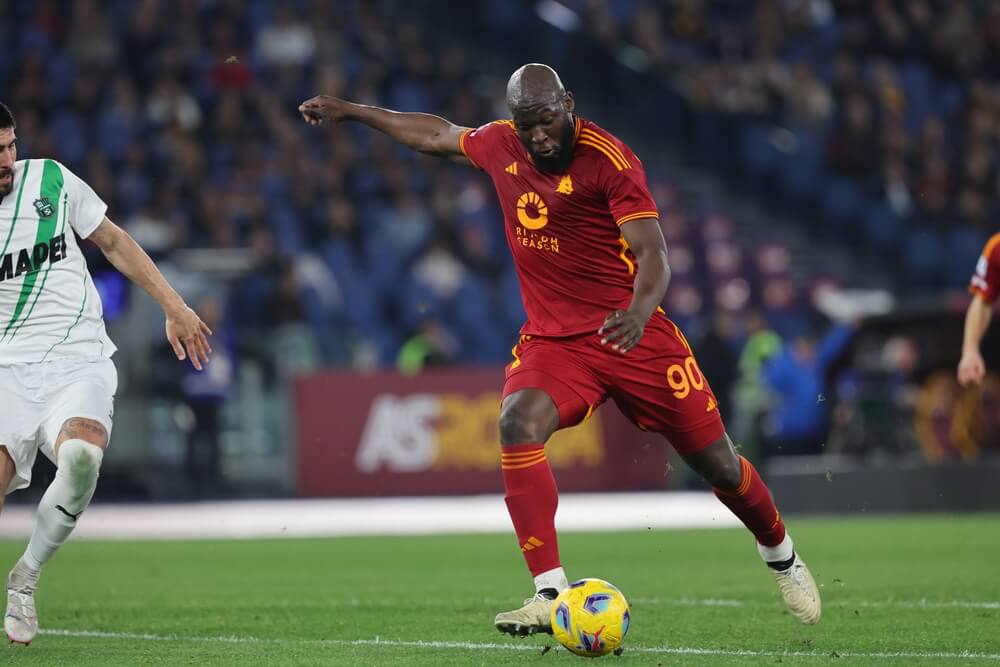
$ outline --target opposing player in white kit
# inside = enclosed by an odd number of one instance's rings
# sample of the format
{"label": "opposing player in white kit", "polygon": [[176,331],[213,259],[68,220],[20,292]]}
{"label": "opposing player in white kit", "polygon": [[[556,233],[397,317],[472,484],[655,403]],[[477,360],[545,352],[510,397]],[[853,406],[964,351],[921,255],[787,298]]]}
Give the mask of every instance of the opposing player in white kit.
{"label": "opposing player in white kit", "polygon": [[57,465],[56,476],[40,501],[28,547],[6,579],[7,605],[3,625],[10,641],[29,644],[39,629],[33,596],[42,567],[69,536],[94,493],[103,456],[112,428],[113,402],[118,376],[110,358],[116,349],[105,332],[100,300],[74,235],[92,240],[119,271],[146,291],[161,305],[166,317],[166,334],[178,359],[188,358],[199,371],[211,352],[207,337],[212,332],[175,292],[135,240],[105,216],[107,206],[88,185],[55,160],[40,159],[16,160],[15,120],[7,107],[0,103],[0,510],[8,493],[30,485],[32,467],[39,449]]}

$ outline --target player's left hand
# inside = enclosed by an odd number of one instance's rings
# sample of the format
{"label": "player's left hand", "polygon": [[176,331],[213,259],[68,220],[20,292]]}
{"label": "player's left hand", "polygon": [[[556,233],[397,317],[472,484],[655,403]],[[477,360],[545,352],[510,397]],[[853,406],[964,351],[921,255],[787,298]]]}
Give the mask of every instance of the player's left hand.
{"label": "player's left hand", "polygon": [[619,351],[624,354],[636,346],[639,342],[644,332],[645,324],[639,317],[627,310],[617,310],[608,315],[598,333],[602,338],[601,345],[610,345],[611,349]]}
{"label": "player's left hand", "polygon": [[167,338],[179,361],[189,357],[192,364],[197,370],[201,371],[204,363],[208,362],[212,350],[206,337],[213,334],[209,328],[191,308],[185,305],[180,309],[166,314],[165,330]]}

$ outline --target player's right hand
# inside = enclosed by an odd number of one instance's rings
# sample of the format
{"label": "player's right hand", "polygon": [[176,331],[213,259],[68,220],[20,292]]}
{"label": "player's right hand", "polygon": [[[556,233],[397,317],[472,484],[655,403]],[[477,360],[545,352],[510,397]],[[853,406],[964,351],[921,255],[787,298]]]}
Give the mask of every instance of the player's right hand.
{"label": "player's right hand", "polygon": [[211,347],[207,339],[213,333],[210,329],[193,310],[186,305],[175,311],[166,313],[165,330],[166,336],[178,360],[190,359],[191,364],[200,372],[203,368],[203,364],[208,362],[212,351]]}
{"label": "player's right hand", "polygon": [[959,384],[963,387],[971,385],[980,386],[985,375],[985,364],[981,354],[977,350],[963,353],[958,367],[957,376]]}
{"label": "player's right hand", "polygon": [[305,121],[312,125],[319,125],[325,121],[341,122],[347,118],[346,110],[349,103],[341,99],[326,95],[319,95],[304,101],[298,108]]}

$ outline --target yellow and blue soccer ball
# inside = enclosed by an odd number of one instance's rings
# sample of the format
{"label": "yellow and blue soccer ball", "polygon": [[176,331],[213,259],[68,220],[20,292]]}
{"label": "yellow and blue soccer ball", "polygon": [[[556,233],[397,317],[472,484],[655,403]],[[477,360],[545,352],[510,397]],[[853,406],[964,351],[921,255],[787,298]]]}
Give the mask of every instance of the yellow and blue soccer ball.
{"label": "yellow and blue soccer ball", "polygon": [[615,651],[622,645],[629,628],[631,612],[628,602],[619,589],[606,581],[595,578],[586,578],[573,583],[558,596],[554,602],[551,618],[551,625],[555,638],[570,651],[580,656],[599,657]]}

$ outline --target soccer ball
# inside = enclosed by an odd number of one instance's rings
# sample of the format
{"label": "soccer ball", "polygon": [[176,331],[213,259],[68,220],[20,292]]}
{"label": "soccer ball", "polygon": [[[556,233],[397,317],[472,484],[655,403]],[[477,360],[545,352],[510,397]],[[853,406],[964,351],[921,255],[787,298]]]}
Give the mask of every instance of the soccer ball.
{"label": "soccer ball", "polygon": [[595,578],[585,578],[573,583],[555,599],[551,616],[551,626],[555,637],[566,648],[577,655],[589,657],[600,657],[618,649],[624,641],[630,622],[630,607],[624,595],[614,586],[606,581]]}

